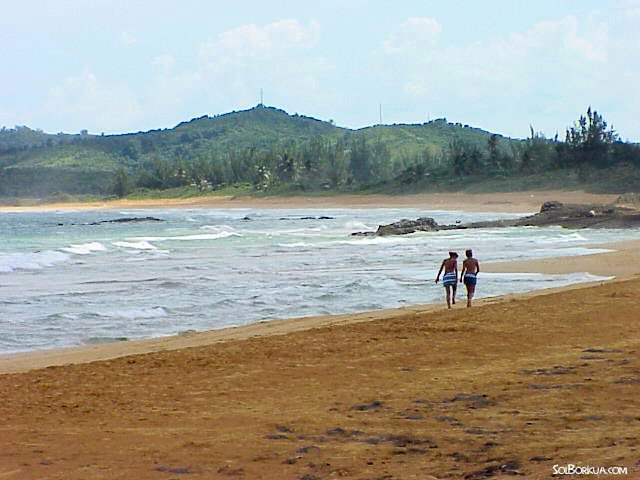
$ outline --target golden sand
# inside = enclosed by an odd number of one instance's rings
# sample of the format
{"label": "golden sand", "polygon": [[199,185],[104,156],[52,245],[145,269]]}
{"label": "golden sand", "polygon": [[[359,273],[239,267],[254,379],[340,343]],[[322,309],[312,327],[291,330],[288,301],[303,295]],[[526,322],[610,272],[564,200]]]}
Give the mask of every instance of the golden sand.
{"label": "golden sand", "polygon": [[501,212],[537,212],[543,202],[549,200],[556,200],[566,203],[599,203],[604,204],[612,202],[618,197],[613,194],[593,194],[580,191],[526,191],[524,192],[492,193],[473,194],[460,192],[402,195],[342,195],[332,196],[250,197],[208,196],[183,199],[119,200],[104,202],[70,203],[45,204],[39,206],[19,207],[1,206],[0,212],[41,211],[128,208],[385,208],[409,208],[478,211]]}
{"label": "golden sand", "polygon": [[[615,252],[570,258],[483,266],[484,271],[585,271],[618,277],[615,281],[487,299],[468,310],[460,303],[451,311],[432,305],[351,315],[268,322],[241,328],[168,338],[8,356],[0,358],[0,371],[17,371],[0,376],[0,479],[307,479],[511,478],[517,472],[525,478],[550,478],[553,465],[627,466],[630,478],[639,478],[640,440],[640,241],[609,246]],[[34,370],[29,369],[58,364],[66,365]]]}

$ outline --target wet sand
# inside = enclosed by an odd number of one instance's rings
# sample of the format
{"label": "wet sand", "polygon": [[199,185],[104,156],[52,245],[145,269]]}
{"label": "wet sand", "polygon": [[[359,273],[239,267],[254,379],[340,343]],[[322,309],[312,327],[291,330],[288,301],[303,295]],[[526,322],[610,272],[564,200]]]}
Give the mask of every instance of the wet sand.
{"label": "wet sand", "polygon": [[[208,333],[1,357],[0,371],[17,371],[0,376],[0,479],[176,479],[189,478],[304,479],[510,478],[517,472],[528,478],[550,478],[553,465],[628,466],[630,479],[640,475],[640,290],[640,241],[609,245],[614,252],[559,259],[483,265],[483,271],[539,271],[546,274],[582,271],[617,277],[612,281],[487,299],[466,310],[461,299],[452,311],[433,305],[341,316],[277,321]],[[36,370],[31,369],[56,364],[67,364]]]}

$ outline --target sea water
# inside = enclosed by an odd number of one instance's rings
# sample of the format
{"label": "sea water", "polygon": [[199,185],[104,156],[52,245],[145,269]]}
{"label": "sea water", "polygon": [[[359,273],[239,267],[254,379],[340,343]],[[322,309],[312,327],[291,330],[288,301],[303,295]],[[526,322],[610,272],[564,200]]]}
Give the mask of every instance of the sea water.
{"label": "sea water", "polygon": [[[589,244],[640,238],[640,230],[588,230],[572,231],[556,227],[528,227],[426,232],[390,237],[351,237],[352,232],[374,230],[380,224],[428,215],[442,224],[515,217],[519,215],[407,209],[200,209],[119,210],[0,213],[0,353],[5,353],[119,340],[154,337],[247,324],[269,319],[355,312],[443,301],[443,288],[433,282],[438,268],[448,251],[472,248],[481,262],[488,262],[595,253],[603,250],[589,248]],[[481,273],[477,296],[486,297],[599,279],[586,273],[559,275]],[[162,222],[98,223],[105,220],[150,216],[160,218]]]}

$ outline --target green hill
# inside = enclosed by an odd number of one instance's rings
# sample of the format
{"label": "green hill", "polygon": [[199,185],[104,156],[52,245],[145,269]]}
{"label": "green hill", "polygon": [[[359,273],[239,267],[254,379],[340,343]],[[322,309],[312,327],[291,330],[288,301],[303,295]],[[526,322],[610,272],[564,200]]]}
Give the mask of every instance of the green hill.
{"label": "green hill", "polygon": [[265,150],[280,145],[303,142],[319,137],[333,138],[343,130],[328,123],[308,117],[288,114],[281,110],[259,106],[245,111],[233,112],[213,117],[203,117],[179,124],[176,128],[120,135],[95,136],[91,135],[66,135],[62,142],[59,135],[50,135],[23,127],[13,130],[3,129],[0,133],[0,196],[39,196],[58,192],[81,193],[108,193],[116,171],[120,168],[130,171],[143,169],[155,161],[164,160],[171,162],[179,160],[190,164],[204,157],[226,155],[230,152],[255,148]]}
{"label": "green hill", "polygon": [[[346,129],[310,117],[288,114],[282,110],[259,105],[251,109],[211,117],[205,116],[181,123],[174,128],[119,135],[53,135],[23,127],[0,130],[0,197],[42,197],[58,193],[110,195],[125,195],[135,190],[161,190],[190,187],[196,191],[209,191],[235,184],[248,184],[252,189],[283,193],[288,191],[339,190],[359,191],[372,189],[393,191],[427,188],[434,185],[456,186],[469,174],[484,180],[506,177],[539,176],[542,171],[578,166],[577,148],[536,135],[525,141],[512,139],[478,129],[440,119],[423,124],[378,125],[357,130]],[[635,165],[638,153],[636,148],[619,155],[628,164]],[[616,139],[612,134],[604,139],[612,146]],[[600,160],[594,163],[600,168],[607,163]]]}

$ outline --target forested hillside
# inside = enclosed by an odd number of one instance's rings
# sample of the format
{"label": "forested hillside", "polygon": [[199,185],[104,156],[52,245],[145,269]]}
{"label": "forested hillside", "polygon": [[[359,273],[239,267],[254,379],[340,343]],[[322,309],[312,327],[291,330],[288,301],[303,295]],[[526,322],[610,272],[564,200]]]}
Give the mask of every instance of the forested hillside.
{"label": "forested hillside", "polygon": [[341,128],[327,122],[259,105],[249,110],[193,119],[169,129],[120,135],[52,135],[22,127],[0,130],[0,197],[40,197],[63,193],[125,196],[134,192],[187,188],[194,192],[206,192],[241,184],[247,190],[281,193],[300,191],[410,191],[482,186],[486,189],[500,189],[591,184],[604,190],[632,190],[640,177],[640,155],[638,145],[621,142],[598,113],[590,110],[568,129],[565,140],[548,139],[532,130],[530,139],[516,140],[442,119],[415,125],[379,125],[357,130]]}

